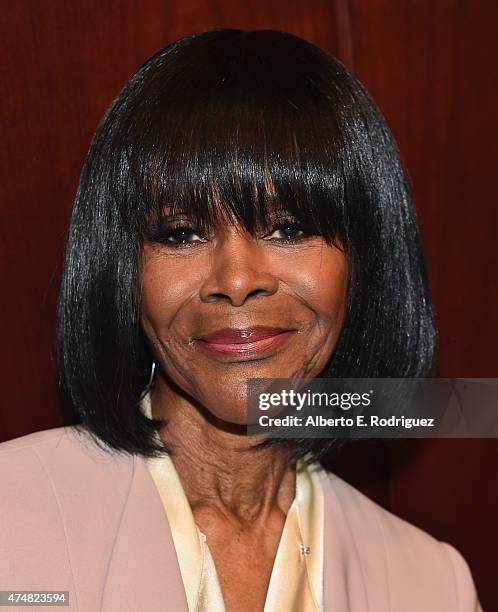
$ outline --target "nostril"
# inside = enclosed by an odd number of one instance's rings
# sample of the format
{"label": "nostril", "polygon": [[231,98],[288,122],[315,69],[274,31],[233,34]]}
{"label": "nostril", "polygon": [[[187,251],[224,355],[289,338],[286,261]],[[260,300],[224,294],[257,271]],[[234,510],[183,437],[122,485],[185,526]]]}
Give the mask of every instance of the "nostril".
{"label": "nostril", "polygon": [[220,292],[214,292],[209,295],[207,301],[226,300],[232,303],[237,302],[241,304],[245,302],[248,298],[252,297],[263,296],[270,296],[273,292],[258,288],[247,293],[243,295],[240,295],[238,301],[236,295]]}
{"label": "nostril", "polygon": [[265,296],[267,295],[271,295],[271,292],[268,291],[264,289],[256,289],[248,293],[247,297],[255,296],[257,295],[261,295]]}
{"label": "nostril", "polygon": [[264,296],[271,296],[278,290],[279,282],[277,277],[268,271],[264,271],[263,266],[256,266],[254,260],[251,266],[246,266],[239,262],[232,261],[228,262],[224,261],[213,267],[199,289],[202,301],[209,302],[227,300],[236,305],[242,304],[250,297],[260,298]]}

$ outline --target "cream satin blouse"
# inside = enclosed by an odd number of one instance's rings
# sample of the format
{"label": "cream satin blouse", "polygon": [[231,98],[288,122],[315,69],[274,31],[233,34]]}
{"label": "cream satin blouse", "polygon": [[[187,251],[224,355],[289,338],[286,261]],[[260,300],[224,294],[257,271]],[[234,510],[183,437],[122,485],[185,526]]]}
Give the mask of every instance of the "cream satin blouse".
{"label": "cream satin blouse", "polygon": [[[323,612],[323,494],[317,470],[322,469],[318,464],[305,465],[304,460],[298,460],[296,475],[296,496],[288,511],[273,567],[263,612]],[[215,564],[210,552],[206,535],[201,532],[197,526],[179,476],[169,455],[145,460],[160,495],[171,529],[187,599],[189,612],[226,612]],[[150,398],[147,394],[140,404],[145,415],[151,416]]]}

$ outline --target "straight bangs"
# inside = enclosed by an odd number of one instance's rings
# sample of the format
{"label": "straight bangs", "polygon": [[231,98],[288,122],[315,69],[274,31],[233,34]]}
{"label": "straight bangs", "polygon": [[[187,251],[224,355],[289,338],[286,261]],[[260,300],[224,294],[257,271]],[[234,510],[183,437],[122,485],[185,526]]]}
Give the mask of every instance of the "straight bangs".
{"label": "straight bangs", "polygon": [[[186,214],[202,232],[236,221],[252,234],[270,227],[275,209],[290,214],[312,233],[322,235],[330,245],[336,238],[345,246],[347,238],[344,195],[348,190],[345,184],[342,137],[337,121],[342,99],[330,100],[330,90],[319,90],[323,78],[323,57],[318,67],[315,48],[305,42],[283,34],[281,40],[264,32],[250,33],[227,31],[222,39],[218,33],[205,33],[202,46],[195,40],[185,40],[180,62],[173,49],[157,64],[153,79],[147,81],[147,73],[137,80],[139,88],[124,100],[120,128],[116,134],[121,150],[115,157],[122,182],[115,182],[118,189],[126,187],[127,198],[117,192],[116,201],[122,203],[122,216],[145,239],[150,224],[163,221],[165,214]],[[209,36],[215,34],[215,43],[209,50]],[[294,39],[290,55],[288,38]]]}

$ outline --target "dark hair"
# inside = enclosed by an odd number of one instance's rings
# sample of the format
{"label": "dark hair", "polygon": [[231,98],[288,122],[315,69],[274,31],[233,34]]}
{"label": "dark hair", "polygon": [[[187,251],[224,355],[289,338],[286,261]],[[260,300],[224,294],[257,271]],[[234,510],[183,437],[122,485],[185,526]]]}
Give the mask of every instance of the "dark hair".
{"label": "dark hair", "polygon": [[[359,82],[337,60],[305,40],[281,31],[216,30],[184,38],[156,53],[131,78],[104,115],[94,137],[81,175],[72,217],[60,297],[58,323],[58,357],[62,384],[85,430],[114,450],[151,456],[165,450],[153,438],[161,422],[146,418],[137,406],[149,376],[152,358],[139,323],[140,301],[139,254],[151,216],[161,216],[165,202],[189,210],[201,229],[223,221],[231,212],[251,233],[261,221],[266,224],[267,203],[275,198],[302,222],[313,224],[329,244],[339,238],[348,257],[350,273],[347,315],[340,338],[323,377],[425,377],[432,373],[435,336],[428,286],[415,218],[395,143],[377,107]],[[309,452],[318,460],[331,447],[332,440],[308,439],[294,441],[293,456],[302,456]]]}

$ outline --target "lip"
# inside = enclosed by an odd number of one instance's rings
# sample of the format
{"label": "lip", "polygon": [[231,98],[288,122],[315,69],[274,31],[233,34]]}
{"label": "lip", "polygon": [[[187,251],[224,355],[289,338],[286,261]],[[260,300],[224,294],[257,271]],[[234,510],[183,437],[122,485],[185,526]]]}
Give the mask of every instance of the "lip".
{"label": "lip", "polygon": [[284,332],[291,331],[290,329],[278,327],[254,326],[249,328],[227,328],[221,329],[209,334],[200,337],[200,339],[209,343],[224,344],[238,344],[254,342],[275,336]]}
{"label": "lip", "polygon": [[222,329],[196,339],[196,343],[200,348],[209,352],[228,356],[232,355],[239,356],[252,355],[266,352],[284,343],[296,330],[293,329],[256,326],[254,327],[241,329],[229,328]]}

